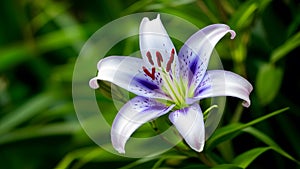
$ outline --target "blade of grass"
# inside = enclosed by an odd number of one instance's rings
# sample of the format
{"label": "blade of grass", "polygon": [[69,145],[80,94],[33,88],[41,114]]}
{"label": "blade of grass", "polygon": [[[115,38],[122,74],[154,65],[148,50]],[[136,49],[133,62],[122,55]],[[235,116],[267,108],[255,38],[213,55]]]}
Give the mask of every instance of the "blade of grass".
{"label": "blade of grass", "polygon": [[0,144],[4,144],[21,140],[33,138],[46,136],[59,135],[72,134],[81,130],[79,123],[70,122],[68,123],[62,122],[64,123],[58,123],[41,126],[32,126],[26,127],[16,130],[14,130],[8,133],[1,135],[0,140]]}
{"label": "blade of grass", "polygon": [[299,164],[300,164],[300,162],[293,157],[282,149],[282,148],[277,145],[275,141],[274,141],[268,136],[262,132],[252,127],[248,127],[244,129],[243,130],[243,131],[248,133],[254,136],[266,144],[270,146],[271,150],[272,149],[283,156]]}
{"label": "blade of grass", "polygon": [[0,71],[3,71],[20,63],[32,57],[29,56],[32,56],[33,52],[32,53],[29,47],[29,46],[22,44],[17,44],[13,46],[9,46],[1,47],[0,50],[0,56],[1,54],[0,61]]}
{"label": "blade of grass", "polygon": [[9,113],[1,119],[0,120],[0,134],[2,134],[8,131],[17,126],[23,122],[24,122],[35,115],[35,114],[39,113],[48,107],[55,99],[54,95],[49,93],[43,93],[39,95],[38,95],[31,99],[14,111]]}
{"label": "blade of grass", "polygon": [[300,44],[300,32],[298,32],[298,33],[291,37],[290,39],[286,40],[286,42],[282,45],[277,48],[272,52],[270,61],[273,63],[277,62],[279,60],[285,56],[294,49],[298,47]]}
{"label": "blade of grass", "polygon": [[236,157],[233,161],[233,163],[244,169],[248,167],[257,157],[268,150],[272,149],[269,147],[258,147],[260,148],[255,148],[247,151],[243,153]]}
{"label": "blade of grass", "polygon": [[279,110],[278,110],[261,117],[254,120],[245,124],[234,123],[227,126],[221,128],[216,131],[207,142],[206,145],[206,149],[212,149],[221,142],[226,140],[226,138],[231,138],[237,135],[243,129],[250,126],[260,122],[288,110],[290,108],[284,108]]}

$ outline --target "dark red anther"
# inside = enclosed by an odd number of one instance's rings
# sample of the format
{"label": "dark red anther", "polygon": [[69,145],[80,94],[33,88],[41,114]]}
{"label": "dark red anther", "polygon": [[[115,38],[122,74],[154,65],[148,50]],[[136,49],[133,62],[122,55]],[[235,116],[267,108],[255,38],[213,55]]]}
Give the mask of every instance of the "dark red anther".
{"label": "dark red anther", "polygon": [[156,53],[156,54],[158,66],[161,67],[161,62],[163,62],[163,59],[161,54],[158,50]]}
{"label": "dark red anther", "polygon": [[154,65],[154,61],[153,63],[151,52],[150,54],[149,50],[146,54],[147,57],[150,64],[153,65]]}
{"label": "dark red anther", "polygon": [[174,59],[175,50],[173,49],[172,49],[170,57],[167,63],[166,71],[169,72],[171,68],[171,64],[173,63]]}
{"label": "dark red anther", "polygon": [[171,53],[172,54],[174,55],[175,54],[175,50],[176,49],[172,48]]}
{"label": "dark red anther", "polygon": [[171,69],[171,64],[172,63],[168,62],[166,67],[166,71],[169,72]]}
{"label": "dark red anther", "polygon": [[150,74],[149,70],[145,67],[143,66],[142,68],[145,74],[151,78],[153,81],[155,78],[155,69],[153,66]]}
{"label": "dark red anther", "polygon": [[170,58],[169,61],[170,62],[172,63],[174,59],[174,56],[175,52],[174,47],[171,52]]}
{"label": "dark red anther", "polygon": [[155,77],[155,67],[152,67],[152,76],[153,76],[152,78],[154,81]]}

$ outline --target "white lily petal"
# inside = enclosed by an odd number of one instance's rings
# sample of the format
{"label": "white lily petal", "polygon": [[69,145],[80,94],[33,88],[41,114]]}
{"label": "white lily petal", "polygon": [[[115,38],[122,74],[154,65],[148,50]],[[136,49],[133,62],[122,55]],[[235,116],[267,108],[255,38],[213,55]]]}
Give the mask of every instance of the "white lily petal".
{"label": "white lily petal", "polygon": [[[145,62],[150,66],[160,67],[160,64],[158,62],[157,53],[160,53],[162,59],[161,66],[166,67],[170,58],[172,54],[171,54],[173,51],[174,56],[173,60],[172,69],[175,69],[174,65],[178,65],[178,59],[175,48],[171,40],[160,19],[160,15],[157,15],[157,18],[150,21],[149,18],[145,17],[141,22],[140,27],[140,33],[139,37],[140,43],[140,48],[142,56]],[[175,67],[178,71],[179,66]]]}
{"label": "white lily petal", "polygon": [[98,75],[90,80],[89,84],[91,88],[95,89],[99,87],[97,80],[101,80],[108,81],[117,85],[135,94],[142,96],[154,98],[169,99],[160,89],[161,84],[156,80],[151,80],[151,78],[144,76],[144,72],[141,71],[142,67],[144,63],[142,59],[133,57],[117,56],[110,56],[99,61],[97,67],[98,65]]}
{"label": "white lily petal", "polygon": [[111,131],[111,139],[113,147],[120,153],[125,153],[125,145],[127,141],[134,131],[138,128],[143,124],[147,122],[163,115],[169,112],[175,105],[170,105],[172,106],[168,107],[163,104],[156,102],[155,100],[139,96],[137,96],[125,104],[120,110],[114,120]]}
{"label": "white lily petal", "polygon": [[185,43],[179,52],[179,58],[182,69],[182,75],[189,83],[193,85],[193,87],[197,87],[201,81],[207,69],[208,63],[212,52],[215,46],[220,39],[227,33],[231,33],[231,39],[235,38],[235,32],[228,26],[224,24],[214,24],[206,27],[200,30],[191,36]]}
{"label": "white lily petal", "polygon": [[205,141],[205,132],[203,116],[201,109],[199,105],[200,104],[195,103],[189,107],[183,108],[183,109],[172,112],[169,116],[170,121],[172,122],[186,142],[191,148],[200,153],[203,149]]}
{"label": "white lily petal", "polygon": [[198,100],[204,98],[220,96],[231,96],[239,98],[244,100],[243,105],[243,106],[248,107],[250,106],[250,101],[249,97],[250,93],[253,89],[252,85],[245,79],[239,75],[236,74],[232,72],[221,70],[211,70],[207,71],[202,81],[196,91],[195,95],[194,100]]}

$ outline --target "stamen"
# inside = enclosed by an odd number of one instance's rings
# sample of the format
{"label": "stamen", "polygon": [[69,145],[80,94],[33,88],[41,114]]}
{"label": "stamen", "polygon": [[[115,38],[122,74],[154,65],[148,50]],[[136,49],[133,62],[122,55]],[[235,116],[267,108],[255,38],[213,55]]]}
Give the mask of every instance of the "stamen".
{"label": "stamen", "polygon": [[163,59],[161,53],[157,51],[156,54],[158,66],[161,67],[161,62],[163,62]]}
{"label": "stamen", "polygon": [[155,67],[152,67],[152,77],[153,75],[152,80],[156,79],[155,78]]}
{"label": "stamen", "polygon": [[172,62],[174,61],[174,57],[175,51],[176,50],[172,49],[169,61],[167,63],[166,71],[169,72],[170,71]]}
{"label": "stamen", "polygon": [[151,74],[147,68],[143,66],[142,68],[145,74],[151,78],[153,81],[155,78],[155,69],[156,68],[152,67],[152,71]]}
{"label": "stamen", "polygon": [[150,64],[153,65],[154,65],[154,61],[153,63],[151,52],[150,54],[149,50],[146,54],[147,57]]}

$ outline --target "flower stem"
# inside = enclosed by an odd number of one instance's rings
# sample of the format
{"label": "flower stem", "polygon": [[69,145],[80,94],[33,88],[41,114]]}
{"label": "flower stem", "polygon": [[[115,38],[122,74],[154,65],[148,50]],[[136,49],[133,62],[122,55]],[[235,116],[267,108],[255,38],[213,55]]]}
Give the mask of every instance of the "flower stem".
{"label": "flower stem", "polygon": [[236,123],[240,121],[241,116],[244,109],[242,105],[240,104],[238,104],[231,119],[230,123]]}
{"label": "flower stem", "polygon": [[207,166],[209,167],[213,167],[213,166],[217,165],[216,162],[213,161],[209,158],[207,156],[204,152],[200,152],[199,154],[198,152],[198,156],[201,161]]}

